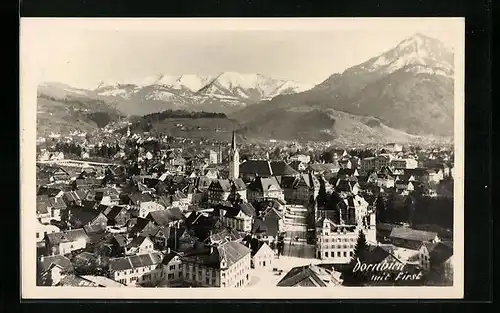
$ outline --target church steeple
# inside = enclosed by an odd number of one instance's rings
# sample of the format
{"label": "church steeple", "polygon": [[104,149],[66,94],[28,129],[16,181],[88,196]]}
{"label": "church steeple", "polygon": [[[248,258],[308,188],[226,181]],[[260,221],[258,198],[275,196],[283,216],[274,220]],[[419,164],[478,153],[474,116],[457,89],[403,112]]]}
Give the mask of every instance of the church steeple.
{"label": "church steeple", "polygon": [[239,157],[239,153],[236,144],[235,131],[233,131],[232,135],[231,148],[229,152],[229,179],[234,179],[239,178],[239,164],[240,166]]}
{"label": "church steeple", "polygon": [[234,151],[236,150],[236,143],[235,132],[233,129],[232,135],[231,150]]}

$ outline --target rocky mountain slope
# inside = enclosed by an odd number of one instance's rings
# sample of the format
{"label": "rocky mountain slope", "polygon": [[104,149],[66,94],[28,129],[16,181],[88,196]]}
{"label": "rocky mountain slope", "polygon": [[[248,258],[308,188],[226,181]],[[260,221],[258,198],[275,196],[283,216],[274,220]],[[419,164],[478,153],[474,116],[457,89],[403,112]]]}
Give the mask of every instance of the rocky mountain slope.
{"label": "rocky mountain slope", "polygon": [[75,131],[91,132],[96,129],[104,127],[110,123],[121,118],[123,114],[109,104],[99,99],[97,95],[89,93],[85,90],[73,88],[63,84],[51,83],[53,84],[41,84],[38,89],[37,102],[37,135],[42,136],[52,133],[68,134]]}
{"label": "rocky mountain slope", "polygon": [[[441,41],[417,34],[399,43],[396,47],[359,65],[349,68],[340,74],[334,74],[313,88],[304,92],[290,95],[281,95],[248,108],[243,109],[230,115],[245,125],[247,133],[259,136],[266,136],[274,133],[282,137],[302,136],[305,140],[319,137],[341,140],[360,140],[363,136],[367,140],[381,140],[388,141],[449,136],[453,135],[453,114],[454,108],[453,87],[454,64],[453,53]],[[287,135],[286,126],[290,129]]]}
{"label": "rocky mountain slope", "polygon": [[162,111],[166,109],[183,109],[191,111],[200,111],[229,113],[263,100],[270,99],[278,95],[296,93],[312,88],[313,86],[290,81],[274,79],[258,74],[244,74],[232,72],[224,72],[214,77],[194,75],[183,75],[179,77],[164,75],[153,76],[135,82],[107,84],[102,81],[92,93],[104,99],[117,103],[120,110],[126,114],[141,115]]}

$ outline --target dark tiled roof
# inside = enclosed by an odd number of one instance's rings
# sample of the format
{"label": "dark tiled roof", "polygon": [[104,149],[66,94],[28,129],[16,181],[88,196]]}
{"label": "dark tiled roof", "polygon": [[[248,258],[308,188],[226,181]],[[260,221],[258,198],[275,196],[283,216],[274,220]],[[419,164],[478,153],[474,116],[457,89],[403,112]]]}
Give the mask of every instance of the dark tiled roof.
{"label": "dark tiled roof", "polygon": [[243,202],[238,206],[241,210],[245,214],[251,217],[253,217],[257,214],[256,213],[255,209],[252,204],[247,202]]}
{"label": "dark tiled roof", "polygon": [[[318,273],[323,273],[324,276],[329,274],[327,270],[314,265],[308,265],[306,266],[301,266],[292,268],[278,283],[277,286],[282,287],[304,286],[319,287],[327,287],[326,283],[318,276]],[[310,284],[302,284],[302,282],[309,280]],[[332,280],[333,278],[328,277]]]}
{"label": "dark tiled roof", "polygon": [[248,189],[251,190],[263,192],[267,192],[272,186],[276,187],[277,190],[281,190],[281,188],[278,182],[275,177],[266,177],[268,178],[261,177],[257,177],[249,184]]}
{"label": "dark tiled roof", "polygon": [[291,176],[296,175],[299,173],[284,161],[273,161],[269,163],[271,164],[272,174],[275,176]]}
{"label": "dark tiled roof", "polygon": [[112,272],[139,268],[147,266],[153,266],[157,265],[161,263],[163,259],[163,255],[158,252],[153,252],[153,253],[137,255],[119,258],[109,259],[109,268],[110,272]]}
{"label": "dark tiled roof", "polygon": [[127,245],[127,248],[139,247],[147,238],[148,237],[140,235],[136,237]]}
{"label": "dark tiled roof", "polygon": [[87,279],[85,279],[79,276],[71,275],[70,275],[63,277],[56,285],[56,286],[75,287],[99,287],[99,285]]}
{"label": "dark tiled roof", "polygon": [[268,177],[266,176],[272,176],[273,174],[270,162],[265,160],[247,160],[247,161],[241,164],[240,165],[240,173],[245,174],[257,174],[260,176]]}

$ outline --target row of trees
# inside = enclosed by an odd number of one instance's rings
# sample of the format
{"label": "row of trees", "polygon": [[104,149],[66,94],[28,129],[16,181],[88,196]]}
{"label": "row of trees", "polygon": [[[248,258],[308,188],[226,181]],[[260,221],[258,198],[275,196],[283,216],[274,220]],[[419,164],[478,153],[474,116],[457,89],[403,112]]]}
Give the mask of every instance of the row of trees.
{"label": "row of trees", "polygon": [[401,196],[391,192],[389,193],[379,194],[375,201],[375,205],[377,216],[377,222],[398,223],[409,223],[410,225],[427,224],[434,224],[446,228],[453,228],[453,198],[445,197],[430,197],[416,193],[405,196]]}

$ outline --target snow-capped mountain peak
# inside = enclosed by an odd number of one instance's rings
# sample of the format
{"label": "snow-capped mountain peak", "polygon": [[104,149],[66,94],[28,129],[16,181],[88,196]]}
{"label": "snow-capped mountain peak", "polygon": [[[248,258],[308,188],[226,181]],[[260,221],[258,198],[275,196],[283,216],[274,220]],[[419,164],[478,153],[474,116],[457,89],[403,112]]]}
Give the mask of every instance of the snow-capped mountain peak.
{"label": "snow-capped mountain peak", "polygon": [[179,88],[181,87],[185,87],[191,91],[196,92],[198,91],[208,84],[213,78],[212,76],[206,76],[191,74],[184,74],[177,78],[174,85],[175,86]]}
{"label": "snow-capped mountain peak", "polygon": [[403,40],[394,48],[380,55],[369,60],[361,65],[361,69],[369,71],[381,71],[387,73],[391,73],[401,69],[408,71],[424,72],[428,73],[432,72],[436,74],[447,76],[452,76],[454,65],[453,51],[439,40],[418,33]]}

